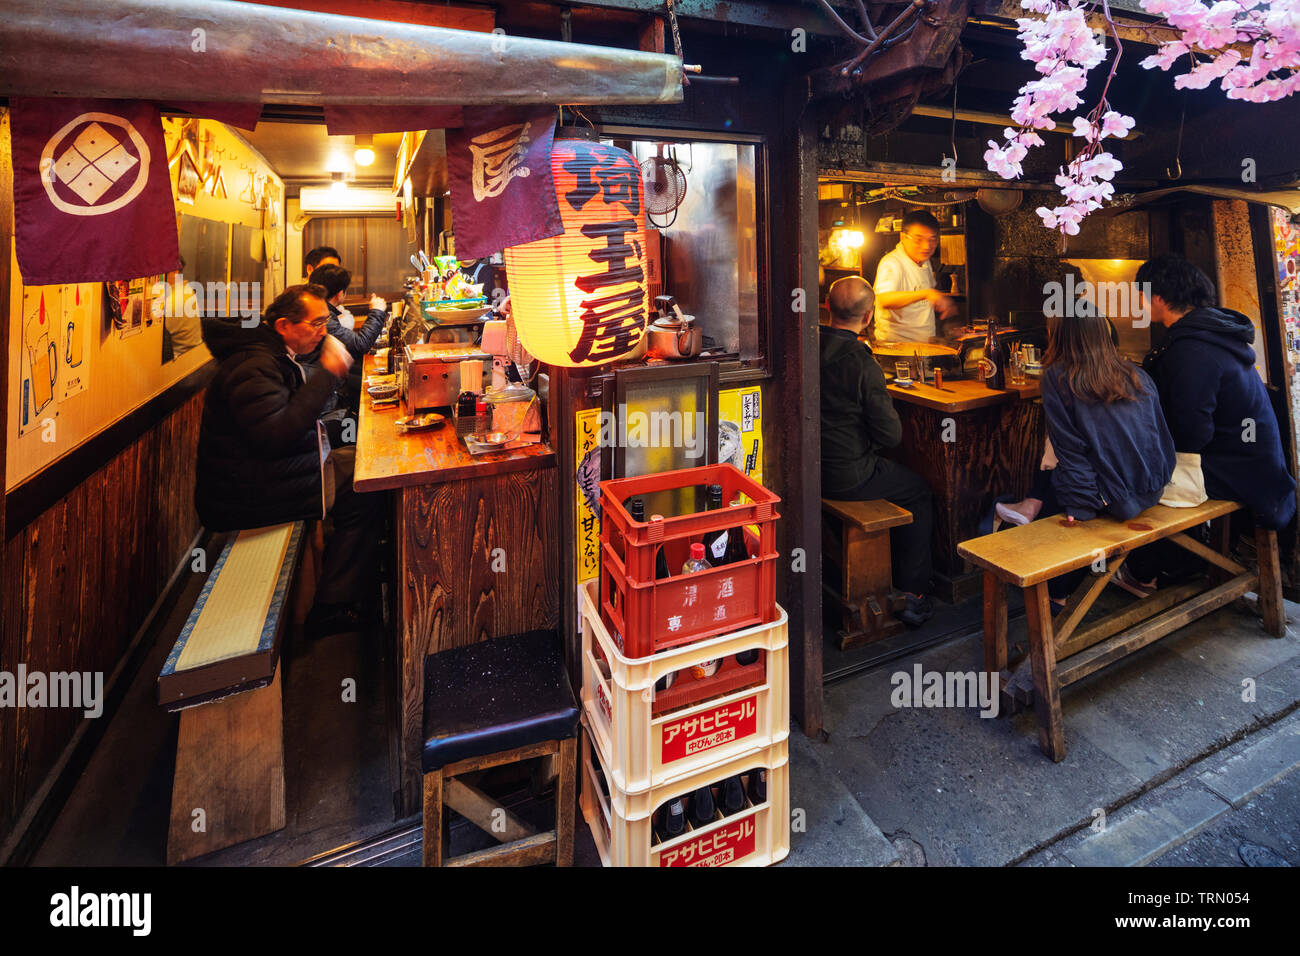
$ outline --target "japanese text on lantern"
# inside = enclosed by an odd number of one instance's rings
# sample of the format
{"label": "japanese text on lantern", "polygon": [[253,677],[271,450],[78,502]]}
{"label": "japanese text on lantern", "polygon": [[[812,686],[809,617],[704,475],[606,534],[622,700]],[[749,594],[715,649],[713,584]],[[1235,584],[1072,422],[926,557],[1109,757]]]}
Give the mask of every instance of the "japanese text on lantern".
{"label": "japanese text on lantern", "polygon": [[600,205],[601,219],[582,225],[581,234],[597,242],[586,255],[598,267],[574,280],[574,285],[588,296],[581,301],[582,332],[569,356],[575,361],[614,359],[632,350],[642,332],[646,313],[645,304],[642,231],[639,170],[630,154],[611,155],[591,144],[575,140],[565,144],[575,155],[560,165],[575,178],[575,185],[561,195],[572,211],[581,212],[595,199]]}

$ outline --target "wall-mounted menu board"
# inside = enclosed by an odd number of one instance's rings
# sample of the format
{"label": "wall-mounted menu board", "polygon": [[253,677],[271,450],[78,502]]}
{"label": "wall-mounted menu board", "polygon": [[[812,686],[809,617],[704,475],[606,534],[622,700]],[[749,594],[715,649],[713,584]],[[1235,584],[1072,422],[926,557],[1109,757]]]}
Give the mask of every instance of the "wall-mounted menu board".
{"label": "wall-mounted menu board", "polygon": [[180,250],[183,263],[184,283],[197,282],[203,285],[206,291],[208,283],[220,283],[219,295],[215,301],[208,301],[209,296],[205,296],[201,310],[205,315],[227,315],[227,307],[224,295],[230,251],[230,224],[181,214],[180,219]]}

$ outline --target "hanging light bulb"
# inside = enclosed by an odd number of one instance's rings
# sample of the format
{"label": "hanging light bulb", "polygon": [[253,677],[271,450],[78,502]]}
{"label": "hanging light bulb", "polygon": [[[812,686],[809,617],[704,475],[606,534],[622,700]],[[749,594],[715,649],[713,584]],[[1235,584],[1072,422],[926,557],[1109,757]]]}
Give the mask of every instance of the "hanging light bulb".
{"label": "hanging light bulb", "polygon": [[366,134],[354,136],[354,159],[357,165],[366,166],[373,164],[376,156],[373,144],[373,135]]}

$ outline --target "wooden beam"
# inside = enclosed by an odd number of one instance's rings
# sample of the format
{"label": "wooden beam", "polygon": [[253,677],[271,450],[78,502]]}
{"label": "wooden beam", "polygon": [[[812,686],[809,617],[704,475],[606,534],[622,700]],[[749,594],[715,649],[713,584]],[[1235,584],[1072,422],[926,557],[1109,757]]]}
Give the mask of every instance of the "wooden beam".
{"label": "wooden beam", "polygon": [[1053,621],[1054,639],[1058,652],[1086,615],[1096,598],[1111,580],[1122,565],[1128,555],[1124,554],[1109,562],[1107,570],[1099,574],[1094,574],[1084,580],[1068,600],[1066,605]]}
{"label": "wooden beam", "polygon": [[[464,816],[481,829],[503,843],[516,841],[537,833],[537,829],[513,814],[484,792],[458,779],[453,778],[446,780],[443,793],[443,804]],[[498,810],[505,829],[498,829],[496,825]]]}
{"label": "wooden beam", "polygon": [[1148,598],[1136,600],[1131,604],[1092,623],[1063,643],[1058,649],[1058,659],[1067,658],[1117,633],[1165,610],[1193,596],[1203,589],[1203,584],[1198,581],[1170,588],[1160,589]]}
{"label": "wooden beam", "polygon": [[1189,537],[1184,532],[1170,536],[1169,540],[1195,555],[1199,556],[1213,565],[1236,576],[1246,572],[1245,568],[1233,561],[1225,555]]}
{"label": "wooden beam", "polygon": [[665,40],[664,18],[657,16],[651,16],[644,19],[638,35],[638,49],[647,52],[666,53]]}
{"label": "wooden beam", "polygon": [[1060,666],[1058,673],[1061,686],[1067,686],[1077,681],[1225,605],[1256,587],[1257,577],[1247,572],[1202,593],[1139,625],[1123,632],[1075,656]]}
{"label": "wooden beam", "polygon": [[556,843],[556,832],[551,830],[528,837],[510,844],[506,844],[447,859],[443,863],[444,868],[470,867],[531,866],[551,862],[555,859]]}
{"label": "wooden beam", "polygon": [[1054,191],[1058,187],[1054,185],[1023,180],[1006,180],[986,171],[978,171],[957,169],[952,171],[955,178],[951,183],[942,179],[942,170],[937,167],[885,162],[869,162],[860,167],[852,168],[829,168],[821,171],[824,179],[851,182],[876,183],[883,182],[922,185],[929,185],[948,190],[979,188],[1014,189],[1026,191]]}

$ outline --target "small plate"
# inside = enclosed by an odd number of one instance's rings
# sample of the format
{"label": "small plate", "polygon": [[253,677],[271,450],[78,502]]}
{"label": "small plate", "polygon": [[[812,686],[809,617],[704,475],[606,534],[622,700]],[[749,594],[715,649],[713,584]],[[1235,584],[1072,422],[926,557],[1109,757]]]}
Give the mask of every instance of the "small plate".
{"label": "small plate", "polygon": [[446,422],[446,416],[439,413],[426,413],[422,414],[395,419],[393,423],[405,431],[412,431],[423,430],[439,426]]}
{"label": "small plate", "polygon": [[512,440],[513,437],[501,432],[493,432],[480,435],[472,435],[467,437],[472,438],[475,443],[485,448],[500,448]]}
{"label": "small plate", "polygon": [[391,399],[397,396],[398,392],[398,386],[393,384],[391,385],[374,385],[367,388],[367,391],[371,398],[377,400],[384,400]]}

